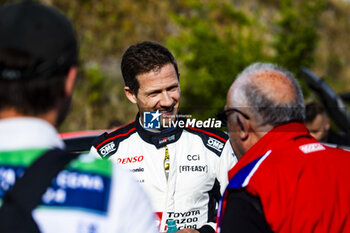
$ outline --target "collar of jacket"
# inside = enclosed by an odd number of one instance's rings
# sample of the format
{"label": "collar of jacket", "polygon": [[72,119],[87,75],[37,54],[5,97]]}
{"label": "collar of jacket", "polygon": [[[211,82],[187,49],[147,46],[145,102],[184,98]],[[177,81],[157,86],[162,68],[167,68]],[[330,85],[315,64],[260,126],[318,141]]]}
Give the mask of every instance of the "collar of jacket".
{"label": "collar of jacket", "polygon": [[159,132],[154,132],[144,129],[140,122],[139,117],[140,119],[140,114],[138,113],[136,117],[135,123],[136,125],[136,129],[141,138],[148,143],[153,144],[158,149],[172,143],[176,142],[180,137],[183,131],[183,128],[177,126],[177,127],[166,129]]}
{"label": "collar of jacket", "polygon": [[[248,164],[257,159],[263,156],[267,151],[276,149],[280,147],[288,147],[288,141],[293,141],[297,140],[301,138],[312,138],[307,128],[303,123],[295,122],[288,123],[277,126],[271,130],[266,134],[255,144],[247,151],[233,168],[229,172],[229,180],[240,170]],[[286,151],[289,148],[285,148]]]}

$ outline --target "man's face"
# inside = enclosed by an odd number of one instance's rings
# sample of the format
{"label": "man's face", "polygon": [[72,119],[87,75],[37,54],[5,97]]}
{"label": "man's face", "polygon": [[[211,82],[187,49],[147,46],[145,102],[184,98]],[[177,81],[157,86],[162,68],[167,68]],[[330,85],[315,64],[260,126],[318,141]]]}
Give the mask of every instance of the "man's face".
{"label": "man's face", "polygon": [[327,139],[328,131],[330,127],[329,122],[327,118],[328,117],[323,114],[318,114],[312,122],[308,123],[306,123],[306,126],[310,132],[310,133],[313,137],[319,141],[324,141]]}
{"label": "man's face", "polygon": [[[227,128],[231,144],[232,147],[238,159],[239,159],[245,154],[246,150],[244,146],[244,141],[241,140],[240,133],[240,128],[237,120],[237,116],[238,112],[232,111],[227,113],[227,117],[228,121],[227,124]],[[231,86],[227,96],[227,103],[225,107],[226,111],[228,109],[236,108],[239,106],[234,102],[235,96],[235,86]]]}
{"label": "man's face", "polygon": [[180,100],[180,90],[179,81],[173,64],[169,63],[158,69],[153,70],[149,72],[137,75],[137,79],[139,84],[138,92],[136,96],[134,94],[135,103],[137,104],[140,114],[142,120],[144,111],[155,111],[159,110],[161,113],[161,126],[163,127],[164,122],[168,127],[170,122],[174,120],[178,111]]}
{"label": "man's face", "polygon": [[230,112],[227,117],[228,117],[227,127],[231,145],[238,159],[239,159],[244,155],[246,151],[244,148],[243,142],[241,141],[240,134],[238,126],[235,115],[238,114],[235,112]]}

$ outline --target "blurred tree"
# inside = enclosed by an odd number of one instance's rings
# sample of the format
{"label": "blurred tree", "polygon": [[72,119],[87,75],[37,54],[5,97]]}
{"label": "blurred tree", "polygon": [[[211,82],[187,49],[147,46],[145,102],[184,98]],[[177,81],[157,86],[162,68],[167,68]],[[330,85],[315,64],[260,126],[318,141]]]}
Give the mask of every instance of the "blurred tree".
{"label": "blurred tree", "polygon": [[318,22],[320,14],[324,9],[325,5],[325,0],[306,1],[300,0],[299,1],[293,0],[281,0],[279,10],[280,18],[276,21],[277,31],[275,37],[274,46],[276,53],[274,60],[277,63],[285,67],[296,74],[297,74],[301,66],[311,67],[315,61],[314,52],[319,39],[317,31]]}
{"label": "blurred tree", "polygon": [[172,18],[179,27],[179,31],[176,35],[169,37],[167,43],[169,47],[181,61],[182,65],[181,76],[180,80],[181,84],[183,100],[182,107],[182,112],[204,119],[215,116],[215,112],[219,111],[224,107],[226,94],[235,77],[244,67],[252,62],[260,60],[265,60],[262,53],[262,40],[255,35],[256,31],[259,31],[259,24],[256,19],[250,17],[242,11],[236,9],[230,4],[224,1],[205,1],[194,0],[190,1],[182,1],[172,15]]}
{"label": "blurred tree", "polygon": [[80,60],[81,67],[78,81],[76,85],[77,92],[73,101],[73,111],[68,117],[61,129],[63,131],[68,131],[78,129],[99,129],[109,127],[110,123],[116,121],[123,123],[129,122],[134,119],[136,112],[135,107],[125,98],[123,89],[124,85],[119,68],[119,64],[120,58],[123,52],[129,45],[145,40],[163,41],[169,33],[168,28],[169,19],[167,13],[168,2],[164,1],[148,0],[137,1],[127,0],[78,0],[74,1],[66,0],[50,0],[50,3],[63,11],[74,22],[80,44]]}
{"label": "blurred tree", "polygon": [[293,72],[299,80],[305,97],[309,96],[310,91],[304,80],[298,77],[299,70],[301,66],[312,67],[315,60],[315,51],[319,41],[319,37],[317,29],[320,16],[326,5],[324,0],[307,1],[299,0],[281,0],[279,5],[277,7],[277,19],[274,19],[275,27],[273,27],[275,36],[272,44],[275,51],[275,55],[273,59],[273,62],[278,64]]}
{"label": "blurred tree", "polygon": [[[337,91],[344,92],[350,90],[350,56],[348,39],[350,35],[350,2],[335,0],[316,0],[312,1],[296,0],[175,0],[162,1],[152,0],[37,0],[58,8],[72,20],[75,26],[80,44],[80,70],[73,101],[73,110],[62,127],[62,131],[105,128],[113,121],[125,123],[133,119],[137,110],[124,96],[122,79],[119,64],[122,53],[130,45],[143,40],[151,40],[166,44],[174,53],[179,63],[181,76],[180,80],[182,89],[183,111],[203,119],[210,117],[217,111],[223,108],[227,90],[238,73],[251,62],[258,61],[276,62],[297,73],[300,65],[308,66],[318,74],[325,77],[328,84]],[[0,5],[18,0],[0,0]],[[304,90],[307,95],[308,89],[304,86]]]}
{"label": "blurred tree", "polygon": [[[267,1],[250,1],[250,3],[243,3],[239,1],[234,1],[240,8],[236,9],[232,2],[222,0],[216,1],[193,0],[189,1],[182,1],[174,11],[172,18],[179,28],[178,33],[168,39],[168,45],[182,61],[183,67],[181,78],[181,84],[183,95],[183,112],[201,117],[206,118],[213,116],[215,112],[224,107],[227,90],[239,72],[250,63],[257,61],[277,63],[297,74],[301,66],[312,66],[314,61],[314,53],[318,40],[317,28],[319,16],[325,6],[325,0],[308,1],[298,0]],[[303,88],[307,94],[308,90],[302,82]]]}
{"label": "blurred tree", "polygon": [[167,30],[168,19],[167,10],[168,4],[166,1],[146,0],[137,1],[129,0],[77,0],[73,1],[69,0],[51,0],[52,4],[59,8],[69,16],[76,25],[76,29],[79,33],[81,44],[81,60],[102,59],[109,57],[113,57],[120,56],[129,45],[143,40],[154,40],[161,41],[165,39],[168,33]]}
{"label": "blurred tree", "polygon": [[318,32],[320,36],[320,40],[315,53],[316,61],[314,65],[314,71],[318,74],[324,77],[326,82],[335,90],[341,93],[350,91],[350,52],[350,45],[349,41],[350,33],[350,2],[346,1],[332,0],[327,0],[325,11],[321,14],[319,22]]}

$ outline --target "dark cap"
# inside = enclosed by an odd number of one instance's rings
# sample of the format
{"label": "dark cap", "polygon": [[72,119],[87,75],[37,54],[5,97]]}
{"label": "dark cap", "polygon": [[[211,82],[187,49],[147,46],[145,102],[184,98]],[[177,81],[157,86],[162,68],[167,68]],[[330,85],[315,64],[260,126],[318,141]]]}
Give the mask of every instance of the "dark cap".
{"label": "dark cap", "polygon": [[69,67],[77,65],[78,49],[77,43],[73,27],[70,21],[63,15],[55,9],[38,3],[30,2],[21,2],[23,3],[10,4],[0,8],[0,50],[14,50],[28,55],[38,61],[34,69],[28,70],[12,69],[0,63],[0,79],[24,79],[38,77],[46,77],[67,71]]}

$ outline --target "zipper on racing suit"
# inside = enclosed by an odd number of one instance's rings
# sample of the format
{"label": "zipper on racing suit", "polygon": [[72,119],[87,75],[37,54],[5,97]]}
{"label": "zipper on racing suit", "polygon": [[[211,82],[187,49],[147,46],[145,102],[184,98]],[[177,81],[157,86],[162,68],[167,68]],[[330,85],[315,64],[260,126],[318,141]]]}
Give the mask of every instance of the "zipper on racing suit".
{"label": "zipper on racing suit", "polygon": [[166,145],[165,147],[165,151],[164,164],[164,168],[166,179],[167,180],[168,180],[170,168],[170,159],[168,149]]}

